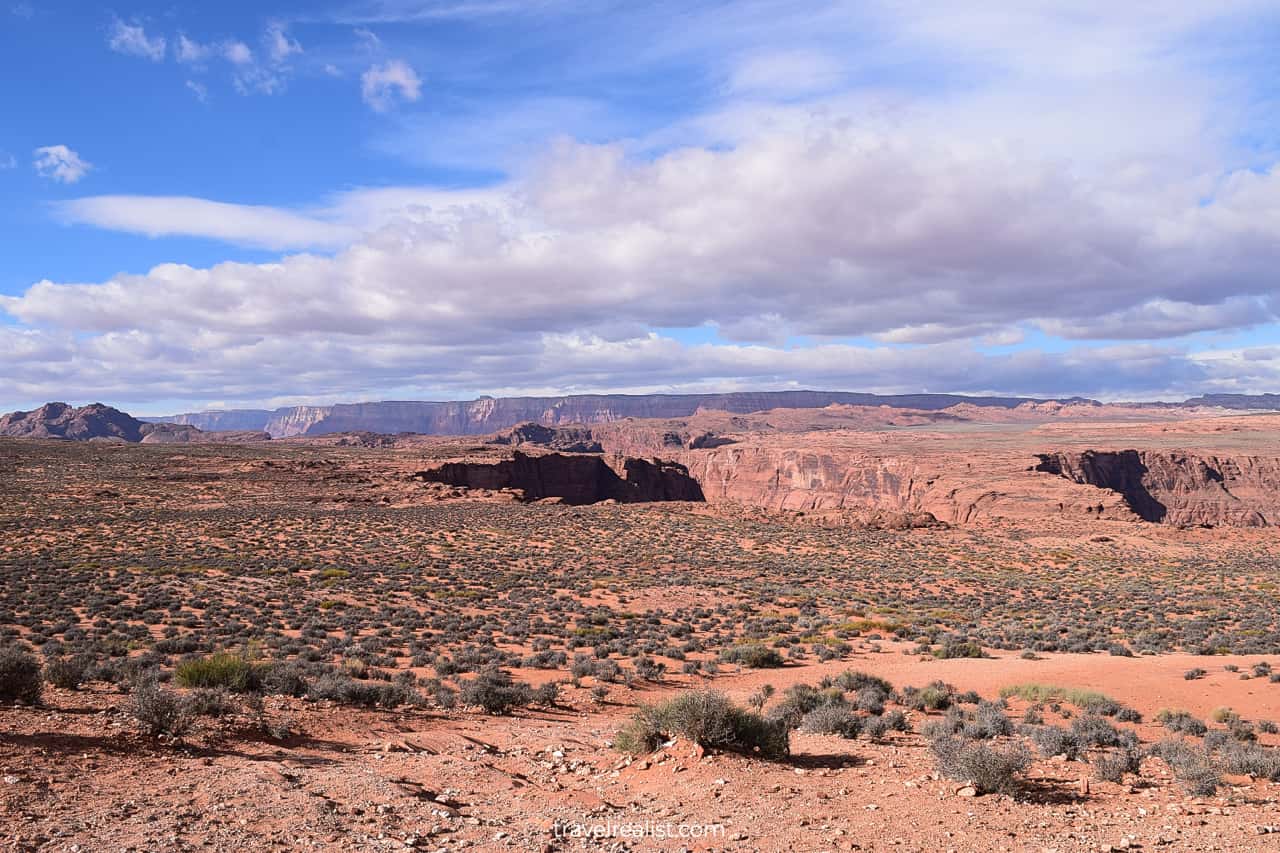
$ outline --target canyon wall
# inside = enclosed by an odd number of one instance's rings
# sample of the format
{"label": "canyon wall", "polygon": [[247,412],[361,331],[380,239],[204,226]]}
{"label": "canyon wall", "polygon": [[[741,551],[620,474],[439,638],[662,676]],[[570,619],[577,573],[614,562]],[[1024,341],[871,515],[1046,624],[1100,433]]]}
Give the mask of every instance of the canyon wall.
{"label": "canyon wall", "polygon": [[627,503],[665,501],[703,501],[703,494],[697,483],[682,465],[663,461],[593,455],[566,455],[557,453],[532,455],[516,451],[511,458],[491,462],[477,461],[451,462],[415,474],[414,479],[476,489],[519,489],[527,500],[558,498],[569,504],[586,504],[609,500]]}
{"label": "canyon wall", "polygon": [[1239,454],[1225,455],[1131,449],[1119,451],[1091,451],[1040,454],[1039,470],[1076,482],[1119,493],[1140,517],[1148,521],[1181,525],[1256,527],[1273,525],[1280,516],[1280,458]]}

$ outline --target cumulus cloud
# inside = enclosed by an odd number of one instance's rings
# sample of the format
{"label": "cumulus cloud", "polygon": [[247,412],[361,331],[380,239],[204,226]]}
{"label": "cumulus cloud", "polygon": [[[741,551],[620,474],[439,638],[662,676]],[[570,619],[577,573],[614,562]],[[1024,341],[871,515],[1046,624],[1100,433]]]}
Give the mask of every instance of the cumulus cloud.
{"label": "cumulus cloud", "polygon": [[291,55],[303,53],[303,48],[298,41],[289,36],[283,24],[273,23],[267,26],[264,38],[268,55],[273,63],[279,64],[285,62]]}
{"label": "cumulus cloud", "polygon": [[411,66],[402,60],[391,60],[380,65],[372,66],[361,75],[361,91],[364,102],[377,112],[387,112],[399,101],[417,102],[421,94],[421,80]]}
{"label": "cumulus cloud", "polygon": [[39,175],[64,184],[76,183],[91,170],[92,164],[82,159],[79,154],[65,145],[53,145],[35,149],[33,165]]}
{"label": "cumulus cloud", "polygon": [[189,38],[184,34],[179,34],[175,49],[175,57],[178,62],[188,64],[201,64],[207,61],[215,52],[215,46],[203,44]]}
{"label": "cumulus cloud", "polygon": [[[176,197],[107,196],[76,200],[56,208],[65,220],[140,234],[199,236],[260,249],[298,251],[267,263],[173,264],[93,282],[41,281],[0,303],[18,325],[0,325],[0,397],[78,396],[82,386],[119,400],[430,397],[512,392],[816,386],[886,391],[965,391],[1146,398],[1217,390],[1260,391],[1280,383],[1280,346],[1201,350],[1206,332],[1224,336],[1277,318],[1275,269],[1280,268],[1280,174],[1260,151],[1240,150],[1241,89],[1202,63],[1171,59],[1205,26],[1262,8],[1259,2],[1104,5],[1037,0],[992,12],[968,4],[932,3],[929,14],[906,15],[891,1],[817,3],[803,21],[779,21],[768,4],[743,1],[704,22],[696,11],[679,19],[683,32],[645,38],[666,55],[740,39],[708,79],[726,84],[708,110],[641,136],[609,128],[616,145],[557,140],[532,161],[502,164],[512,177],[483,191],[460,192],[409,187],[353,191],[292,209]],[[372,66],[362,77],[362,96],[376,111],[421,98],[421,80],[399,60]],[[494,164],[487,126],[455,136],[479,164]],[[890,80],[902,55],[946,84],[922,92],[916,79]],[[522,152],[567,128],[559,113],[554,121],[519,129]],[[693,345],[662,329],[717,329],[714,342]],[[434,125],[401,140],[403,151],[454,132]],[[841,53],[831,47],[857,29],[868,49]],[[245,49],[245,71],[276,68]],[[1036,335],[1060,339],[1047,351],[1030,346]],[[653,55],[622,50],[629,62],[654,62]]]}
{"label": "cumulus cloud", "polygon": [[[72,219],[150,234],[197,233],[254,245],[351,245],[332,256],[292,255],[270,264],[221,264],[203,270],[175,264],[97,284],[40,283],[2,304],[27,325],[185,342],[198,331],[240,337],[291,340],[316,333],[400,348],[420,339],[449,352],[480,339],[547,353],[569,341],[639,342],[632,353],[653,351],[646,330],[716,324],[733,340],[773,342],[800,335],[837,347],[779,361],[776,347],[730,348],[726,369],[747,370],[755,358],[801,364],[815,377],[818,352],[837,353],[846,364],[854,351],[839,340],[877,334],[887,344],[941,345],[1027,324],[1074,338],[1169,337],[1197,329],[1241,327],[1270,303],[1271,271],[1280,263],[1280,221],[1260,220],[1255,211],[1265,199],[1280,199],[1280,175],[1255,176],[1210,198],[1160,195],[1138,210],[1130,198],[1112,204],[1104,188],[1000,149],[873,133],[818,118],[802,131],[766,134],[733,150],[680,149],[652,160],[631,160],[618,147],[563,143],[529,176],[496,190],[464,196],[350,196],[310,214],[184,199],[90,198],[63,206]],[[711,376],[714,362],[700,355],[701,369]],[[888,345],[876,365],[898,350]]]}
{"label": "cumulus cloud", "polygon": [[159,35],[149,37],[141,25],[130,25],[116,18],[108,37],[108,43],[111,49],[117,52],[159,62],[164,59],[166,52],[166,39]]}

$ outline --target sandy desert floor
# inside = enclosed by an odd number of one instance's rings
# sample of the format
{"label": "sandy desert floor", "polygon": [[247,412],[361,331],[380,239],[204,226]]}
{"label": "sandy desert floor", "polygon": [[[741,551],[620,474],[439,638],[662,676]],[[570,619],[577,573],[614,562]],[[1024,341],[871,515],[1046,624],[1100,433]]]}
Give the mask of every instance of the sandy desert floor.
{"label": "sandy desert floor", "polygon": [[[1224,531],[1095,519],[1087,524],[1065,519],[906,530],[872,530],[718,506],[684,504],[550,506],[408,480],[425,451],[306,445],[131,447],[9,442],[0,447],[12,473],[0,479],[0,620],[5,638],[50,661],[82,660],[84,681],[73,689],[46,684],[40,704],[0,707],[0,826],[13,850],[957,850],[1280,850],[1279,764],[1280,677],[1277,541],[1269,528]],[[677,734],[651,752],[623,754],[613,742],[638,708],[712,688],[745,709],[772,687],[759,706],[766,717],[811,686],[837,693],[848,670],[889,681],[885,715],[900,710],[906,729],[847,737],[795,729],[787,758],[704,748]],[[941,771],[932,745],[939,727],[972,720],[997,708],[1010,727],[988,741],[1001,749],[1024,743],[1033,759],[1008,793],[986,793]],[[222,652],[262,671],[287,663],[304,684],[253,695],[180,686],[180,667]],[[1039,747],[1035,730],[1098,722],[1137,738],[1136,766],[1108,782],[1097,767],[1120,746],[1086,742],[1074,759]],[[148,673],[201,711],[181,737],[149,734],[134,712],[136,685]],[[556,682],[558,689],[496,715],[459,701],[458,691],[495,664],[531,687]],[[1192,793],[1184,773],[1149,748],[1174,739],[1218,762],[1216,791]],[[745,666],[742,649],[773,649],[778,666]],[[840,697],[863,722],[877,715],[854,689]],[[1226,759],[1248,749],[1263,769],[1249,775]],[[920,689],[932,684],[950,708],[920,705]],[[1208,736],[1175,731],[1172,718],[1202,721]]]}

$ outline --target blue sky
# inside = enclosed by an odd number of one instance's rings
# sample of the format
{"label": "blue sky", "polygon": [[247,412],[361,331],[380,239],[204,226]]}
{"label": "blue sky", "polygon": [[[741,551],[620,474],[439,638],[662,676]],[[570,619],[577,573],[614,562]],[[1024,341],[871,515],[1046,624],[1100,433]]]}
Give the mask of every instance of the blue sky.
{"label": "blue sky", "polygon": [[1216,391],[1273,392],[1280,383],[1275,270],[1280,259],[1280,13],[1270,1],[984,3],[835,0],[652,3],[479,0],[187,4],[139,2],[87,10],[84,3],[0,0],[0,246],[0,409],[97,398],[136,411],[390,398],[464,398],[482,394],[816,387],[893,392],[929,390],[1148,399]]}

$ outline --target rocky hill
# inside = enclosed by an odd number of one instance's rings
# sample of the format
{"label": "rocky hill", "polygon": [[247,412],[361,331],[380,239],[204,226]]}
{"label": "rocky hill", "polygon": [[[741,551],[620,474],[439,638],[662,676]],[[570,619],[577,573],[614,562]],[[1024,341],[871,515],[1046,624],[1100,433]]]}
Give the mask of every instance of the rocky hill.
{"label": "rocky hill", "polygon": [[133,443],[166,444],[198,442],[232,442],[270,440],[270,435],[260,431],[225,431],[207,432],[190,425],[145,422],[115,408],[99,403],[76,407],[60,402],[50,402],[32,411],[16,411],[0,417],[0,436],[39,439],[57,439],[77,441],[120,441]]}

